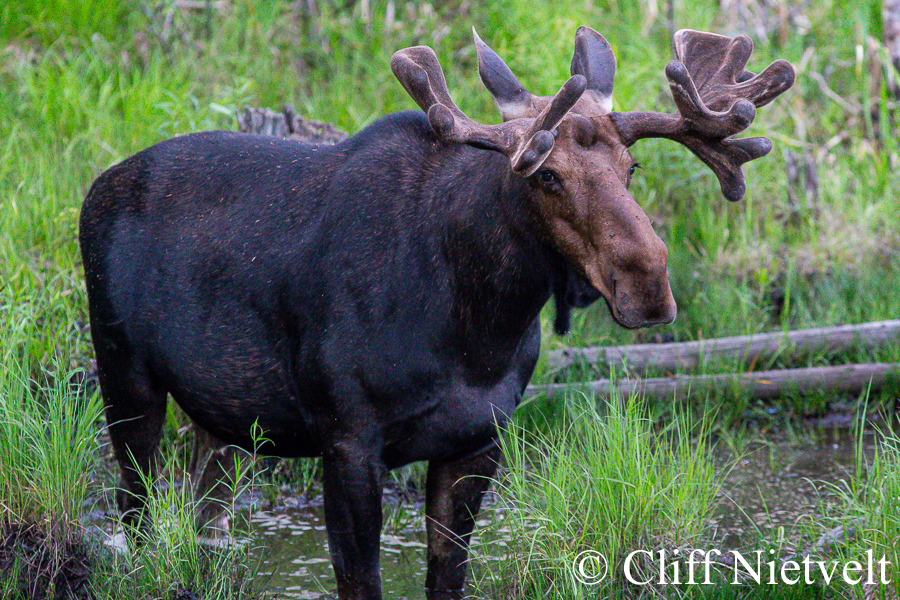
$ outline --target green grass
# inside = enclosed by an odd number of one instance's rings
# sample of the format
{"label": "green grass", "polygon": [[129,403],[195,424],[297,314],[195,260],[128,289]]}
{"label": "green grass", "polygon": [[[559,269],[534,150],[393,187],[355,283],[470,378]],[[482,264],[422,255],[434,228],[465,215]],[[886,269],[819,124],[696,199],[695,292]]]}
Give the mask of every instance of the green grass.
{"label": "green grass", "polygon": [[[553,419],[541,433],[517,420],[504,435],[504,454],[508,470],[500,480],[496,532],[483,534],[494,541],[479,549],[488,557],[486,585],[494,597],[576,599],[605,594],[627,594],[629,590],[623,576],[624,558],[633,551],[690,547],[699,542],[714,504],[719,485],[709,451],[709,416],[698,421],[680,412],[666,427],[657,427],[646,403],[635,397],[613,400],[604,411],[591,400],[573,393],[566,403],[565,415]],[[584,551],[596,551],[606,557],[611,575],[600,587],[584,585],[577,580],[572,562]],[[639,571],[649,579],[655,578],[653,563],[644,560]]]}
{"label": "green grass", "polygon": [[[500,0],[484,3],[450,2],[437,11],[425,4],[398,3],[391,23],[386,2],[359,3],[317,2],[318,14],[306,14],[302,3],[234,0],[226,10],[182,10],[171,3],[18,0],[0,7],[0,396],[0,501],[4,517],[39,523],[78,522],[84,502],[107,468],[98,462],[99,400],[78,395],[72,374],[92,366],[85,293],[76,241],[79,206],[91,182],[100,172],[134,152],[173,135],[197,130],[236,128],[234,111],[246,105],[274,107],[290,101],[305,117],[327,121],[353,133],[387,112],[415,107],[387,68],[396,49],[422,43],[435,47],[458,105],[479,122],[496,123],[500,118],[477,78],[471,26],[505,58],[527,87],[538,93],[553,93],[566,78],[576,26],[587,23],[607,36],[618,57],[615,93],[616,110],[672,110],[663,70],[672,53],[665,18],[646,22],[646,3],[633,0],[569,3]],[[683,340],[895,318],[900,314],[900,202],[898,117],[888,109],[884,54],[867,41],[881,36],[880,3],[827,1],[792,7],[802,17],[759,37],[750,67],[756,71],[777,57],[799,66],[796,88],[760,112],[748,135],[770,136],[776,149],[745,168],[749,191],[743,203],[724,202],[713,174],[684,148],[661,139],[643,141],[632,150],[642,166],[631,190],[669,247],[671,280],[680,311],[675,324],[647,331],[625,331],[614,324],[602,304],[576,314],[571,335],[563,340],[550,335],[551,310],[545,314],[545,346],[644,342],[658,335]],[[545,522],[546,540],[520,528],[518,541],[534,544],[533,565],[511,562],[530,590],[574,590],[559,567],[574,549],[597,543],[614,554],[633,544],[657,543],[668,535],[663,523],[647,516],[644,531],[614,519],[608,499],[629,492],[635,514],[659,501],[659,514],[687,538],[698,533],[707,503],[692,504],[673,482],[679,460],[695,466],[700,489],[709,491],[702,452],[686,457],[683,423],[699,422],[722,438],[740,439],[765,428],[791,426],[826,409],[832,397],[786,398],[773,407],[724,393],[693,400],[694,408],[629,404],[605,420],[581,404],[534,403],[522,412],[516,436],[508,439],[512,470],[505,484],[511,503],[524,504],[528,494],[545,494],[549,502],[528,518]],[[854,503],[845,513],[869,516],[865,542],[896,552],[897,441],[889,437],[875,460],[847,493]],[[724,32],[751,30],[751,22],[728,23],[712,2],[676,1],[675,26]],[[785,173],[787,152],[812,155],[818,171],[818,200],[791,202]],[[196,583],[198,550],[186,539],[171,541],[172,552],[149,546],[144,560]],[[756,369],[900,360],[897,347],[772,361]],[[317,465],[282,466],[284,480],[315,490]],[[550,374],[540,366],[535,381],[580,381],[603,375],[589,369]],[[147,587],[125,582],[145,597],[174,584],[160,573],[144,577]],[[896,388],[858,401],[886,413],[897,400]],[[172,417],[166,434],[170,455],[178,455],[180,418]],[[597,490],[588,482],[616,480],[603,469],[620,470],[621,487]],[[625,485],[647,469],[659,475],[639,490]],[[713,363],[702,367],[704,374],[741,370],[738,365]],[[420,465],[397,475],[401,487],[423,475]],[[167,496],[161,499],[177,515],[184,504]],[[616,460],[598,461],[587,451],[602,449]],[[554,497],[553,486],[572,491],[572,498]],[[818,75],[843,102],[824,94]],[[178,478],[182,465],[176,460],[167,476]]]}
{"label": "green grass", "polygon": [[900,574],[900,440],[896,435],[880,433],[883,442],[878,445],[871,460],[860,459],[856,476],[836,487],[843,500],[843,509],[838,517],[833,519],[834,526],[844,526],[850,533],[846,534],[847,544],[835,548],[835,554],[843,560],[865,561],[867,551],[871,551],[876,559],[883,557],[890,561],[886,573],[893,586],[879,586],[877,598],[890,599],[889,590],[897,593]]}
{"label": "green grass", "polygon": [[[169,474],[149,497],[145,511],[152,525],[148,529],[135,532],[126,553],[107,553],[91,580],[96,598],[158,598],[190,592],[205,598],[252,599],[263,597],[267,581],[256,576],[259,559],[255,557],[253,543],[246,535],[246,524],[233,518],[238,511],[234,501],[223,508],[235,524],[228,538],[220,538],[215,544],[199,537],[195,524],[196,504],[192,488],[174,476],[179,470],[173,455],[166,470]],[[250,493],[259,481],[250,471],[252,462],[237,456],[235,480],[229,482],[233,499]]]}
{"label": "green grass", "polygon": [[[895,436],[878,434],[875,454],[867,461],[867,451],[860,445],[857,470],[838,483],[814,482],[827,497],[813,514],[797,515],[792,527],[770,530],[760,527],[736,549],[753,565],[756,550],[763,553],[760,585],[754,582],[752,573],[713,563],[708,586],[702,568],[695,569],[695,582],[689,582],[686,555],[696,548],[699,563],[707,551],[724,547],[710,519],[723,502],[722,481],[748,451],[746,438],[726,453],[732,457],[728,462],[713,461],[713,445],[726,441],[711,432],[718,418],[708,405],[698,418],[676,406],[671,409],[672,417],[663,426],[653,406],[638,398],[617,398],[601,409],[592,400],[573,392],[562,407],[523,412],[507,430],[503,439],[506,468],[497,482],[498,501],[489,512],[490,525],[482,529],[475,551],[478,579],[475,592],[489,598],[567,600],[587,598],[686,598],[731,600],[766,599],[862,598],[866,588],[846,584],[839,574],[827,584],[816,569],[814,561],[866,564],[867,553],[887,560],[886,578],[896,584],[900,557],[900,442]],[[813,584],[771,584],[767,561],[774,560],[777,568],[790,557],[801,563],[807,551],[811,557]],[[585,551],[599,552],[606,559],[607,574],[603,581],[585,584],[574,566]],[[824,533],[838,525],[848,527],[845,541],[817,543]],[[770,446],[770,471],[777,471],[782,452]],[[896,586],[876,586],[874,598],[889,598]],[[625,576],[626,559],[630,554],[629,575],[644,584],[629,583]],[[658,563],[661,550],[668,557],[664,570]],[[586,563],[589,576],[594,563]]]}
{"label": "green grass", "polygon": [[[180,486],[181,467],[170,463],[166,480],[151,497],[147,509],[157,527],[139,536],[142,543],[123,557],[102,545],[103,537],[89,531],[84,520],[87,507],[102,505],[109,492],[103,459],[107,450],[101,443],[102,404],[97,394],[87,395],[80,372],[66,371],[65,361],[58,356],[49,356],[41,368],[31,363],[25,339],[38,337],[31,322],[16,322],[12,312],[3,328],[4,338],[13,342],[0,356],[0,539],[0,598],[49,598],[63,591],[65,582],[77,581],[82,568],[91,572],[86,584],[96,598],[160,598],[186,591],[202,592],[210,598],[259,598],[265,582],[254,579],[252,549],[247,543],[232,547],[210,547],[199,544],[193,520],[194,505],[189,486]],[[232,485],[237,496],[257,481],[246,477]],[[234,515],[235,505],[225,507]]]}
{"label": "green grass", "polygon": [[0,376],[0,496],[5,515],[24,522],[40,522],[52,527],[60,525],[66,527],[80,520],[97,453],[96,424],[102,411],[98,397],[84,398],[63,382],[52,387],[38,387],[30,377],[30,370],[14,358],[6,357]]}

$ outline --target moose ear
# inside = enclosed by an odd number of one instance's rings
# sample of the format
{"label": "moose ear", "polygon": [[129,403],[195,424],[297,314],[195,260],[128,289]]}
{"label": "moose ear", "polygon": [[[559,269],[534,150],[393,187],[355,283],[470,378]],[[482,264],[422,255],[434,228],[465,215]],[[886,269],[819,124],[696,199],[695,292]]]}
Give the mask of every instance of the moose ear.
{"label": "moose ear", "polygon": [[585,96],[601,108],[605,114],[612,110],[613,85],[616,66],[616,60],[610,45],[602,35],[589,27],[581,26],[576,33],[574,54],[571,65],[571,75],[579,74],[584,76],[587,81],[587,89]]}
{"label": "moose ear", "polygon": [[501,114],[504,121],[519,118],[535,117],[535,112],[532,103],[533,95],[525,89],[502,59],[489,47],[482,40],[473,27],[473,32],[478,60],[478,70],[482,81],[492,97]]}

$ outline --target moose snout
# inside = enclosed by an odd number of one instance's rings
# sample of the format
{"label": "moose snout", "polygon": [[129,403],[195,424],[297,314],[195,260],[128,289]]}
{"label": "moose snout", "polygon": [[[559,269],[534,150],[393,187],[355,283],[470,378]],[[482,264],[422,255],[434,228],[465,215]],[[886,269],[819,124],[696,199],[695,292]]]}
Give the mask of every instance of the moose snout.
{"label": "moose snout", "polygon": [[639,328],[671,323],[675,320],[677,313],[677,306],[669,283],[667,270],[664,270],[662,275],[648,280],[638,280],[628,277],[615,281],[613,296],[613,300],[610,304],[611,312],[618,323],[627,328]]}
{"label": "moose snout", "polygon": [[586,265],[586,279],[606,301],[612,315],[619,324],[627,328],[638,328],[671,323],[676,319],[677,307],[670,287],[667,265],[668,252],[664,242],[648,227],[643,236],[635,236],[638,242],[621,245],[610,252],[612,260],[604,265],[602,261]]}
{"label": "moose snout", "polygon": [[671,323],[676,319],[677,307],[670,285],[667,265],[668,251],[663,241],[652,230],[646,237],[646,242],[639,252],[632,254],[613,275],[612,296],[611,308],[614,318],[623,326],[629,328],[638,328]]}
{"label": "moose snout", "polygon": [[653,325],[666,325],[674,321],[678,311],[668,280],[660,287],[664,288],[650,298],[637,299],[634,294],[626,292],[617,295],[612,307],[613,316],[619,324],[630,329],[636,329],[642,327],[649,327]]}

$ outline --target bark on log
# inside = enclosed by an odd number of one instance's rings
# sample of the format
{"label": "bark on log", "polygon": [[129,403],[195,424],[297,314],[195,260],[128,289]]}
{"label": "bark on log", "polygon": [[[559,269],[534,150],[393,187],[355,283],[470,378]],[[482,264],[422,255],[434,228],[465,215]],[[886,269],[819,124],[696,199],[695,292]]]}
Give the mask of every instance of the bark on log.
{"label": "bark on log", "polygon": [[900,0],[885,0],[883,10],[883,17],[884,43],[888,51],[894,70],[891,74],[888,82],[889,88],[896,98],[900,101]]}
{"label": "bark on log", "polygon": [[552,370],[567,367],[583,362],[590,364],[604,364],[621,369],[624,365],[628,373],[639,374],[644,372],[650,367],[672,372],[694,369],[700,364],[711,359],[734,360],[744,365],[779,354],[790,356],[812,352],[830,352],[845,351],[853,347],[873,348],[886,343],[900,340],[900,320],[860,324],[764,334],[665,344],[648,344],[602,347],[574,348],[549,352],[548,365]]}
{"label": "bark on log", "polygon": [[297,115],[293,107],[288,103],[280,113],[268,109],[246,108],[238,114],[239,130],[245,133],[283,137],[288,137],[306,142],[313,143],[335,144],[347,139],[348,134],[328,123],[303,118]]}
{"label": "bark on log", "polygon": [[579,383],[529,386],[523,396],[529,398],[543,394],[553,399],[562,399],[566,393],[582,391],[592,393],[598,399],[607,399],[616,394],[626,397],[632,394],[642,395],[654,399],[686,399],[692,396],[702,396],[708,393],[732,390],[746,394],[754,398],[771,400],[787,394],[807,394],[819,391],[826,391],[836,394],[858,394],[869,387],[873,392],[881,389],[888,381],[900,381],[900,363],[873,363],[836,366],[781,370],[750,373],[701,376],[678,376],[646,379],[602,380]]}

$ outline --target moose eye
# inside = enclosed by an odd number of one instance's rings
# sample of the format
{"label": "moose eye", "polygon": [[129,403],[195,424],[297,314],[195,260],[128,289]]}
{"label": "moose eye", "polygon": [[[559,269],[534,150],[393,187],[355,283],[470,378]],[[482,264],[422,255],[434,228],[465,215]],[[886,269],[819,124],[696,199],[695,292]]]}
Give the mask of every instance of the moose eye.
{"label": "moose eye", "polygon": [[545,185],[550,185],[557,181],[557,177],[553,170],[545,169],[538,172],[538,178],[541,183]]}
{"label": "moose eye", "polygon": [[642,167],[639,163],[635,162],[630,168],[629,173],[629,177],[633,176],[637,169]]}

